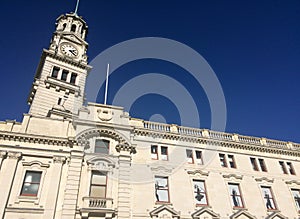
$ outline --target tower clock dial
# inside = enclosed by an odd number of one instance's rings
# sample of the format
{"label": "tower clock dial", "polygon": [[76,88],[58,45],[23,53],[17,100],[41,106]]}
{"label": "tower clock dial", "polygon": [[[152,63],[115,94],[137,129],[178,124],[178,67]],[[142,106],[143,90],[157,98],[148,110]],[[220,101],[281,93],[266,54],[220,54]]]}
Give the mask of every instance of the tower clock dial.
{"label": "tower clock dial", "polygon": [[68,43],[65,43],[60,46],[62,47],[60,47],[63,54],[70,57],[76,57],[78,54],[78,50],[72,45]]}

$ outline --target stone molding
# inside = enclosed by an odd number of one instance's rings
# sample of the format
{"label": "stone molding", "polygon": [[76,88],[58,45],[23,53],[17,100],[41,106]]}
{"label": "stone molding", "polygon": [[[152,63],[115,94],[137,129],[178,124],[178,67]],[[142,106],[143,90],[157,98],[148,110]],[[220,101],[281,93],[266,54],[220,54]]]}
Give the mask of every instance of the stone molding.
{"label": "stone molding", "polygon": [[43,163],[39,161],[32,161],[30,162],[22,162],[23,166],[30,166],[37,165],[43,168],[49,168],[50,165],[48,164]]}
{"label": "stone molding", "polygon": [[300,181],[292,180],[284,182],[289,185],[293,184],[300,185]]}
{"label": "stone molding", "polygon": [[0,131],[0,140],[4,140],[13,141],[20,143],[24,142],[29,143],[42,144],[58,146],[65,146],[74,147],[72,146],[76,144],[75,140],[72,138],[64,138],[58,139],[56,136],[56,138],[33,135],[32,134],[28,135],[14,132],[6,132]]}
{"label": "stone molding", "polygon": [[115,146],[117,152],[125,151],[130,152],[131,155],[133,153],[134,155],[136,152],[136,148],[132,145],[128,145],[127,143],[125,144],[117,144],[116,147]]}
{"label": "stone molding", "polygon": [[158,218],[158,214],[163,211],[168,211],[172,216],[172,218],[179,219],[180,217],[180,212],[177,211],[172,208],[168,205],[161,205],[161,206],[155,209],[150,212],[149,213],[152,218]]}
{"label": "stone molding", "polygon": [[195,219],[200,219],[202,214],[205,214],[206,213],[212,216],[212,218],[216,219],[220,219],[220,215],[216,213],[209,207],[202,207],[202,208],[197,210],[193,213],[191,215],[192,218]]}
{"label": "stone molding", "polygon": [[274,181],[273,177],[272,179],[270,179],[266,177],[259,177],[261,178],[256,178],[254,179],[258,182],[262,182],[265,181],[269,183],[273,183]]}
{"label": "stone molding", "polygon": [[150,168],[152,172],[156,173],[154,174],[170,175],[172,172],[172,168],[167,168],[166,166],[160,165],[158,166],[153,167],[155,166],[153,166]]}
{"label": "stone molding", "polygon": [[225,174],[221,175],[224,176],[222,177],[228,179],[233,178],[237,180],[242,180],[243,179],[243,175],[231,174]]}
{"label": "stone molding", "polygon": [[121,144],[125,144],[129,145],[131,143],[126,138],[119,133],[114,130],[115,129],[103,128],[91,128],[86,130],[85,130],[78,134],[76,138],[77,141],[79,145],[84,146],[85,150],[86,149],[90,148],[89,141],[90,138],[98,136],[103,137],[107,137],[115,140]]}
{"label": "stone molding", "polygon": [[209,171],[205,171],[199,169],[195,170],[190,170],[186,172],[190,175],[197,175],[198,174],[202,176],[209,176],[210,171],[209,173]]}
{"label": "stone molding", "polygon": [[238,211],[229,217],[231,218],[229,219],[239,219],[241,216],[241,218],[245,218],[245,217],[249,219],[256,219],[256,217],[251,214],[245,209],[242,209]]}

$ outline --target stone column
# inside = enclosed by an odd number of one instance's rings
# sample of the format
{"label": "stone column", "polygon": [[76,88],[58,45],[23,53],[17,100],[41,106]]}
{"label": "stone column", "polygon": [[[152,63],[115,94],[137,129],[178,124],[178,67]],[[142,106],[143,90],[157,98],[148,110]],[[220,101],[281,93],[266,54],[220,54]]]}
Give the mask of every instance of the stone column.
{"label": "stone column", "polygon": [[66,158],[62,156],[54,156],[53,159],[52,171],[51,182],[51,188],[49,188],[48,196],[47,197],[47,201],[49,208],[46,209],[48,210],[45,210],[44,218],[47,219],[51,219],[55,218],[56,211],[57,201],[59,190],[61,180],[61,176],[63,164],[65,162]]}
{"label": "stone column", "polygon": [[83,159],[84,153],[81,151],[72,151],[71,154],[70,160],[68,166],[67,180],[66,182],[65,193],[63,202],[62,215],[62,219],[74,219],[75,217],[75,213],[77,205],[78,194],[79,190],[80,181],[82,166]]}
{"label": "stone column", "polygon": [[21,153],[19,152],[8,152],[7,157],[8,158],[4,160],[0,174],[0,192],[1,196],[0,203],[0,218],[3,218],[5,210],[5,208],[8,202],[15,174],[18,162],[21,157]]}
{"label": "stone column", "polygon": [[1,171],[1,167],[3,160],[5,157],[7,153],[6,151],[0,151],[0,169]]}

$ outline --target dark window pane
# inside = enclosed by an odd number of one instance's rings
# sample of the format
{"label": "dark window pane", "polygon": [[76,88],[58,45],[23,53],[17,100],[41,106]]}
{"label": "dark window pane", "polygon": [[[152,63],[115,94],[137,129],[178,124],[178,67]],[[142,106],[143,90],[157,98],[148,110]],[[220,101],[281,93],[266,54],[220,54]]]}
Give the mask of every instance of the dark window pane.
{"label": "dark window pane", "polygon": [[108,154],[109,152],[109,142],[108,140],[100,139],[96,139],[95,146],[95,153],[99,153]]}
{"label": "dark window pane", "polygon": [[54,67],[52,71],[52,73],[51,77],[57,78],[59,70],[61,70],[57,67]]}
{"label": "dark window pane", "polygon": [[25,175],[21,192],[21,196],[22,195],[36,196],[38,192],[41,176],[41,172],[31,171],[27,171]]}

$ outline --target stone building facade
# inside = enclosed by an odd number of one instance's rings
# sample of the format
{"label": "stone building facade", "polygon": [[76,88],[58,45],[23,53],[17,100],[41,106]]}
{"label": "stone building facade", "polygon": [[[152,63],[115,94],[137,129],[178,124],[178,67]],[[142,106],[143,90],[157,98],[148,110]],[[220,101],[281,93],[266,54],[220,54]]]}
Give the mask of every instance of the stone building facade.
{"label": "stone building facade", "polygon": [[57,18],[57,25],[48,49],[43,50],[41,58],[28,100],[31,105],[29,113],[24,115],[22,122],[8,121],[0,122],[0,219],[94,219],[98,218],[141,219],[161,218],[166,219],[255,219],[295,219],[300,217],[300,164],[299,160],[300,144],[247,136],[145,121],[132,117],[121,107],[90,103],[83,105],[85,82],[91,68],[88,64],[86,52],[88,45],[85,40],[88,28],[84,20],[76,14],[66,14]]}

